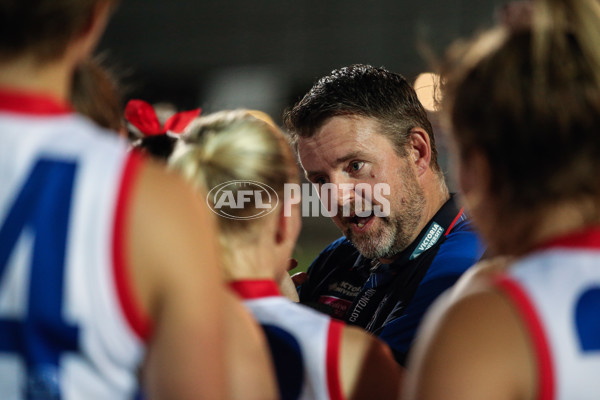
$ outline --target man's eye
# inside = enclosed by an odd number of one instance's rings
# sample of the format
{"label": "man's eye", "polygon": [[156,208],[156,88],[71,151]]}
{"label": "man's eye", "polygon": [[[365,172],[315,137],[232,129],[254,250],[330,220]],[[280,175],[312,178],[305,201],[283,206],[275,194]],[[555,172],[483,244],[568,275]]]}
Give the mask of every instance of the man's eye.
{"label": "man's eye", "polygon": [[354,172],[358,171],[363,167],[364,163],[365,162],[359,161],[352,161],[349,166],[350,170]]}

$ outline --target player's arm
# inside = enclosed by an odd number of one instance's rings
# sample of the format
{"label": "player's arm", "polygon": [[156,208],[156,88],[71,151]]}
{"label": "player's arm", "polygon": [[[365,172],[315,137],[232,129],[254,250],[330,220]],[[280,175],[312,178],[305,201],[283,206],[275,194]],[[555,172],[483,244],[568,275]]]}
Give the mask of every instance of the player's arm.
{"label": "player's arm", "polygon": [[150,344],[150,350],[145,373],[150,394],[160,398],[208,398],[251,399],[250,393],[260,394],[262,399],[274,398],[276,389],[268,351],[260,329],[239,301],[229,294],[223,283],[216,243],[217,228],[203,201],[177,176],[163,171],[162,167],[149,164],[140,172],[138,193],[132,213],[130,236],[132,248],[134,274],[140,295],[155,324],[155,331]]}
{"label": "player's arm", "polygon": [[418,333],[416,342],[409,359],[407,379],[404,388],[404,400],[418,399],[473,400],[477,399],[496,400],[511,400],[532,399],[535,370],[526,337],[517,316],[508,301],[500,294],[490,289],[469,294],[453,301],[448,301],[448,295],[436,303],[429,313]]}
{"label": "player's arm", "polygon": [[359,328],[351,326],[345,326],[342,333],[340,357],[340,374],[343,391],[346,399],[398,399],[400,392],[400,388],[404,370],[396,363],[388,346],[383,342]]}
{"label": "player's arm", "polygon": [[216,232],[212,220],[185,184],[176,177],[163,171],[161,167],[147,161],[141,165],[132,191],[126,230],[127,245],[133,280],[133,286],[143,308],[150,317],[154,326],[145,367],[145,388],[150,398],[170,398],[185,399],[208,398],[223,398],[226,389],[223,291],[214,239]]}
{"label": "player's arm", "polygon": [[285,297],[294,302],[299,302],[299,298],[295,283],[289,274],[285,273],[278,282],[278,286],[281,294]]}

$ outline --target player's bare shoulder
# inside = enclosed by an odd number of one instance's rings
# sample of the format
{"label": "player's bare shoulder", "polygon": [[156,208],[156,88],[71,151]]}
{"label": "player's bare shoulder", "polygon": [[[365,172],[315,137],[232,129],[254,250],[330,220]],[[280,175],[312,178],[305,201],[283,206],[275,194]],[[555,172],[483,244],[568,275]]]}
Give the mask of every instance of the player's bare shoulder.
{"label": "player's bare shoulder", "polygon": [[340,376],[342,387],[347,398],[352,399],[372,398],[383,399],[396,399],[399,395],[402,377],[404,371],[396,362],[389,347],[379,339],[354,326],[345,326],[342,333],[340,359],[341,366],[340,371]]}
{"label": "player's bare shoulder", "polygon": [[467,270],[448,293],[446,297],[449,299],[456,299],[487,287],[497,278],[508,269],[514,260],[512,257],[502,256],[495,257],[483,260],[474,265]]}
{"label": "player's bare shoulder", "polygon": [[455,295],[451,292],[438,300],[421,326],[410,358],[411,374],[404,389],[406,398],[433,399],[439,398],[454,399],[467,399],[490,398],[487,393],[498,393],[493,399],[506,399],[502,395],[507,387],[516,395],[515,399],[531,398],[534,372],[531,355],[527,347],[527,338],[523,333],[521,322],[513,307],[503,294],[494,287],[493,278],[498,272],[495,268],[505,269],[499,259],[497,263],[486,263],[473,275],[474,280]]}
{"label": "player's bare shoulder", "polygon": [[[128,211],[126,233],[128,254],[136,289],[142,303],[151,312],[152,304],[156,305],[156,299],[166,293],[184,295],[185,288],[204,293],[213,293],[217,297],[216,288],[220,283],[217,246],[214,235],[210,234],[216,230],[213,219],[205,205],[188,185],[177,174],[167,171],[163,164],[143,157],[133,186]],[[208,301],[203,295],[190,293],[189,301]]]}

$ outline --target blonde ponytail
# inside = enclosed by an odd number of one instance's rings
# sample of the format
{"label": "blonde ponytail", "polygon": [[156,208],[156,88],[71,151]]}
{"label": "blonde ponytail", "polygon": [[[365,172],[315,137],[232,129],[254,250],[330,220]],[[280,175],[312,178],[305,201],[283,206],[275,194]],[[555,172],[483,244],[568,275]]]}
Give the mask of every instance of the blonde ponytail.
{"label": "blonde ponytail", "polygon": [[[282,198],[285,182],[298,182],[299,178],[298,171],[292,151],[284,134],[263,114],[248,110],[224,111],[201,117],[192,123],[177,145],[169,161],[170,167],[178,171],[196,187],[206,192],[221,184],[232,181],[254,181],[269,186]],[[247,229],[255,223],[251,220],[243,222],[219,217],[219,223],[223,229],[241,231]],[[243,208],[229,208],[226,212],[241,219],[256,213],[253,204],[245,203]],[[231,186],[232,191],[238,190],[236,186]]]}

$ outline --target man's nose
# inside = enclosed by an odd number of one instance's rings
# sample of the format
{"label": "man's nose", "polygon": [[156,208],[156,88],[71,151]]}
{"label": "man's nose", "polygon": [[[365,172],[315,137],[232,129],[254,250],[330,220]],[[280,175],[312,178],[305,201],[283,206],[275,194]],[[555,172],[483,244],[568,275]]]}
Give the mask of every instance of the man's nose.
{"label": "man's nose", "polygon": [[356,196],[353,184],[349,183],[339,183],[338,186],[336,193],[337,193],[338,202],[337,202],[340,207],[346,207],[350,205],[354,202]]}
{"label": "man's nose", "polygon": [[335,189],[332,194],[334,195],[335,199],[332,199],[337,205],[339,209],[346,208],[351,208],[356,196],[354,188],[354,184],[348,180],[341,177],[332,177],[331,182],[334,185]]}

